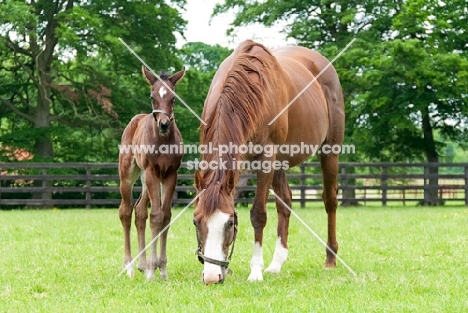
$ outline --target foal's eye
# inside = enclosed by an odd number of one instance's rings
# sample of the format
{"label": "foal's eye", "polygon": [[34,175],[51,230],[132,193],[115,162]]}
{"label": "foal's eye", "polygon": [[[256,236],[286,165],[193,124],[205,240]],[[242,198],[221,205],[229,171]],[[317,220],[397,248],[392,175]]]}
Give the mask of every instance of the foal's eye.
{"label": "foal's eye", "polygon": [[227,224],[227,228],[232,228],[234,224],[234,222],[232,221],[228,221]]}
{"label": "foal's eye", "polygon": [[172,98],[171,103],[174,104],[175,102],[175,98],[176,97]]}
{"label": "foal's eye", "polygon": [[150,100],[153,101],[154,99],[154,98],[151,94],[150,96]]}

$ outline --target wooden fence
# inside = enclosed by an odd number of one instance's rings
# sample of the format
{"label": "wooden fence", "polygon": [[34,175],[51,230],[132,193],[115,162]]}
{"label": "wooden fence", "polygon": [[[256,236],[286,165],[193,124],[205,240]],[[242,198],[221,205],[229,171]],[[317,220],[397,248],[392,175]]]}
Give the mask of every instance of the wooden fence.
{"label": "wooden fence", "polygon": [[[29,207],[51,208],[56,207],[118,207],[120,201],[118,172],[116,163],[0,163],[0,208]],[[363,204],[370,202],[381,202],[383,206],[390,202],[413,202],[424,204],[429,190],[437,189],[439,198],[443,201],[460,201],[468,205],[468,163],[341,163],[339,174],[340,191],[339,198],[343,203],[356,202]],[[299,202],[302,208],[308,201],[321,201],[322,188],[319,163],[305,163],[301,166],[289,170],[288,174],[294,202]],[[184,167],[180,171],[178,184],[173,201],[174,206],[186,204],[196,195],[193,185],[193,173],[189,173]],[[236,203],[251,203],[255,190],[255,174],[242,174],[241,176],[248,184],[237,187]],[[135,200],[142,188],[137,184],[134,189]],[[429,185],[429,179],[437,178],[438,182],[437,186]],[[438,174],[431,174],[430,167],[438,168]],[[274,201],[272,196],[269,201]]]}

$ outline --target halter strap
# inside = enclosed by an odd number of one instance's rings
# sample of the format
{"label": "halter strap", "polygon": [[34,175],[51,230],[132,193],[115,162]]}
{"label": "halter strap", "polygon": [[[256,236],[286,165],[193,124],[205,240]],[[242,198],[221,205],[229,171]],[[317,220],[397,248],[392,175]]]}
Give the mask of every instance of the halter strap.
{"label": "halter strap", "polygon": [[159,110],[156,109],[152,110],[153,117],[155,118],[155,115],[159,113],[165,114],[170,120],[171,121],[173,120],[173,116],[172,112],[171,114],[166,112],[162,110]]}
{"label": "halter strap", "polygon": [[213,264],[218,265],[224,268],[228,268],[229,263],[233,254],[234,250],[235,243],[237,235],[238,227],[237,213],[235,210],[234,215],[234,234],[232,243],[231,250],[228,256],[227,261],[218,260],[207,257],[203,255],[202,250],[202,245],[197,232],[198,249],[197,249],[196,253],[200,262],[200,263],[204,264],[204,262],[210,263]]}

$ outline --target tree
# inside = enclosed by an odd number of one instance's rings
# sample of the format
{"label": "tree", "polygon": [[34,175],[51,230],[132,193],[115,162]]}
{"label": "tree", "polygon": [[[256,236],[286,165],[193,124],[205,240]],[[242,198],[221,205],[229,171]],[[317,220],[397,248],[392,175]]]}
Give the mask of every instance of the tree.
{"label": "tree", "polygon": [[[62,151],[65,145],[60,145],[66,138],[79,136],[84,143],[89,134],[99,135],[102,129],[122,127],[119,117],[124,124],[147,103],[146,99],[148,92],[139,72],[140,64],[124,48],[117,38],[121,37],[138,51],[147,62],[166,69],[182,67],[176,56],[175,32],[182,32],[185,24],[178,10],[161,1],[96,1],[78,2],[70,0],[57,0],[17,1],[0,1],[0,21],[2,25],[0,32],[0,77],[5,83],[0,88],[0,101],[2,114],[0,140],[3,148],[20,145],[33,151],[36,160],[53,160],[56,151]],[[171,1],[178,6],[184,5],[185,0]]]}

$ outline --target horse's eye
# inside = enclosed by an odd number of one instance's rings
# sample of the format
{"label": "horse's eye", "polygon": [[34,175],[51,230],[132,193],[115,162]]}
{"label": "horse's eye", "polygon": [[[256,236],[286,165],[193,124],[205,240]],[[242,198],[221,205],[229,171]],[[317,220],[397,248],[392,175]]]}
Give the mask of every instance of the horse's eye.
{"label": "horse's eye", "polygon": [[154,99],[154,98],[151,94],[150,97],[151,101],[155,100]]}
{"label": "horse's eye", "polygon": [[197,225],[197,223],[195,219],[194,218],[193,223],[196,227]]}
{"label": "horse's eye", "polygon": [[171,103],[174,104],[175,102],[175,98],[176,97],[172,98]]}
{"label": "horse's eye", "polygon": [[234,222],[232,221],[228,221],[227,224],[227,228],[232,228],[234,224]]}

